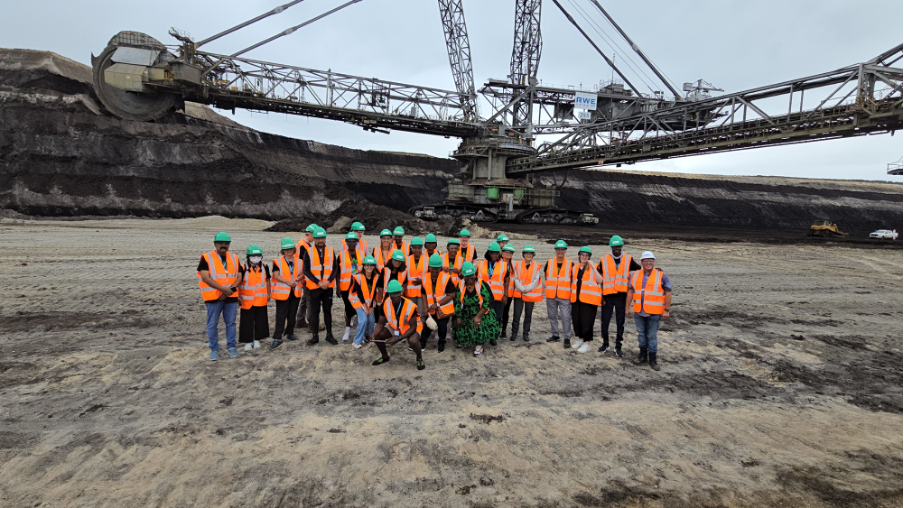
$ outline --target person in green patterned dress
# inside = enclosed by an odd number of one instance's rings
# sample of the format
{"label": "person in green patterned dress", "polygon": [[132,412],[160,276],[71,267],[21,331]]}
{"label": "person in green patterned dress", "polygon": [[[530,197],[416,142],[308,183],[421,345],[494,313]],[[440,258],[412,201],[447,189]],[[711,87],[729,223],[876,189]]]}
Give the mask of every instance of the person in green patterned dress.
{"label": "person in green patterned dress", "polygon": [[455,325],[454,337],[460,347],[475,345],[474,356],[480,356],[483,351],[483,343],[496,339],[499,335],[499,323],[490,305],[493,300],[489,287],[478,279],[476,271],[471,262],[464,262],[461,269],[462,283],[456,292],[454,300],[455,308]]}

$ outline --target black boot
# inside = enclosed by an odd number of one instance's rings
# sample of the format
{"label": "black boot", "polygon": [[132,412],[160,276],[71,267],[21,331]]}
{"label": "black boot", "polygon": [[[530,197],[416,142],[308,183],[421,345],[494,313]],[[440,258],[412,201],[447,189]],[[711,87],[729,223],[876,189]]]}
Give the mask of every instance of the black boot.
{"label": "black boot", "polygon": [[319,337],[315,335],[312,338],[307,341],[307,345],[314,345],[318,343],[319,343]]}
{"label": "black boot", "polygon": [[529,334],[525,333],[523,336],[523,341],[528,342],[529,342]]}
{"label": "black boot", "polygon": [[325,340],[326,340],[326,342],[332,345],[337,345],[338,343],[331,333],[328,333]]}
{"label": "black boot", "polygon": [[657,362],[657,353],[655,352],[650,352],[649,354],[648,352],[649,359],[649,363],[652,369],[656,371],[660,371],[660,367]]}
{"label": "black boot", "polygon": [[563,342],[564,348],[565,350],[570,349],[571,345],[570,339],[564,339],[564,344]]}
{"label": "black boot", "polygon": [[551,343],[555,342],[559,342],[560,338],[558,337],[560,336],[554,335],[545,341]]}
{"label": "black boot", "polygon": [[647,363],[647,349],[645,348],[640,348],[640,351],[638,356],[634,361],[633,359],[633,363],[637,365],[641,365]]}

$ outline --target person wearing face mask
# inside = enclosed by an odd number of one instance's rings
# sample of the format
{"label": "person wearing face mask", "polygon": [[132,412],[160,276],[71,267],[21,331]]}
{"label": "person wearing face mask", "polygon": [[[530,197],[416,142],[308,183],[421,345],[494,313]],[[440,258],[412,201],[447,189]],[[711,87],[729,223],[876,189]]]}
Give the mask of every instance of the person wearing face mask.
{"label": "person wearing face mask", "polygon": [[211,351],[210,360],[215,362],[218,358],[219,345],[218,338],[218,322],[222,314],[225,327],[228,353],[233,359],[239,355],[236,349],[236,329],[235,320],[239,304],[237,289],[243,268],[237,255],[228,252],[232,238],[224,231],[215,235],[214,242],[215,249],[202,255],[197,270],[201,295],[207,307],[207,329],[208,345]]}
{"label": "person wearing face mask", "polygon": [[266,340],[269,336],[269,328],[267,306],[271,295],[270,276],[269,266],[262,263],[263,255],[262,249],[256,245],[250,245],[246,251],[247,261],[239,288],[240,315],[239,336],[239,343],[245,344],[245,351],[260,348],[260,342]]}

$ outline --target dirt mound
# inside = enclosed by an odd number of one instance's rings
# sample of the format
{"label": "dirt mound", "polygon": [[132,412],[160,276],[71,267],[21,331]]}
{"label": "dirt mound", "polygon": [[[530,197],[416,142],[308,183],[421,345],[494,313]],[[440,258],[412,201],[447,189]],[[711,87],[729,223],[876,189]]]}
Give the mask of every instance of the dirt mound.
{"label": "dirt mound", "polygon": [[316,214],[307,217],[281,220],[266,230],[273,232],[302,232],[310,223],[315,223],[333,233],[331,228],[340,227],[342,233],[348,231],[348,227],[352,221],[361,221],[371,234],[377,234],[384,229],[392,230],[401,225],[408,235],[421,235],[429,233],[446,232],[457,227],[455,221],[445,221],[429,222],[418,219],[407,213],[384,206],[378,205],[362,200],[356,201],[345,201],[337,208],[330,213],[322,215]]}

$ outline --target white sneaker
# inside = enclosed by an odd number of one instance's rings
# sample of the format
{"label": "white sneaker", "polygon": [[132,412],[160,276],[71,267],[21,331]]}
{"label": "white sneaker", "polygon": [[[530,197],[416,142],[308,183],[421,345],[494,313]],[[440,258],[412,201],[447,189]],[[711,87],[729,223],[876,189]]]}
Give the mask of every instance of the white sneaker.
{"label": "white sneaker", "polygon": [[342,338],[343,343],[344,342],[346,342],[349,340],[350,334],[350,329],[351,328],[347,327]]}
{"label": "white sneaker", "polygon": [[573,349],[577,349],[581,347],[584,343],[584,341],[580,339],[576,339],[574,340],[576,341],[572,342],[571,347]]}
{"label": "white sneaker", "polygon": [[583,344],[578,348],[577,352],[579,353],[583,353],[590,352],[592,348],[589,343],[585,342],[583,342]]}
{"label": "white sneaker", "polygon": [[254,340],[253,343],[253,348],[256,349],[261,347],[260,343],[258,340]]}
{"label": "white sneaker", "polygon": [[253,346],[252,345],[251,343],[247,343],[244,348],[245,351],[251,351]]}
{"label": "white sneaker", "polygon": [[355,350],[359,350],[360,349],[365,346],[363,346],[358,344],[353,344]]}

